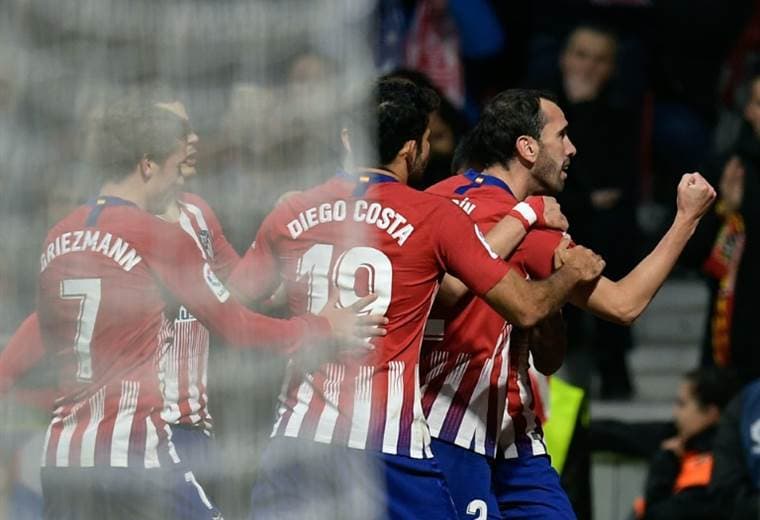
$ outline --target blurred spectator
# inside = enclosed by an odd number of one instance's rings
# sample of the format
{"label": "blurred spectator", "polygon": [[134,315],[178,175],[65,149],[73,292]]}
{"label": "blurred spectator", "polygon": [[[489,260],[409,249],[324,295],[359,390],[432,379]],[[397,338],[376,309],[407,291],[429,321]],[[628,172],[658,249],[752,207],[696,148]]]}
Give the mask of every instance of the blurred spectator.
{"label": "blurred spectator", "polygon": [[475,101],[467,90],[468,80],[465,63],[469,60],[486,60],[500,54],[505,46],[505,33],[492,3],[487,0],[418,0],[414,1],[382,0],[378,6],[379,34],[377,63],[381,71],[385,72],[403,66],[424,73],[454,106],[465,111],[472,121],[476,119],[478,111]]}
{"label": "blurred spectator", "polygon": [[455,150],[467,129],[465,117],[460,111],[441,94],[429,78],[420,72],[408,69],[399,69],[390,73],[389,76],[404,78],[414,82],[418,85],[434,90],[441,98],[441,102],[438,108],[431,114],[429,144],[430,142],[430,156],[423,176],[409,183],[418,190],[423,190],[451,175]]}
{"label": "blurred spectator", "polygon": [[669,0],[654,2],[650,51],[651,89],[654,96],[653,144],[653,158],[657,184],[655,194],[663,199],[669,195],[681,172],[697,169],[703,162],[709,149],[710,133],[715,121],[721,70],[728,54],[750,18],[754,0],[729,0],[718,2],[707,0]]}
{"label": "blurred spectator", "polygon": [[729,403],[720,421],[714,444],[714,468],[710,485],[712,496],[719,502],[723,518],[734,520],[755,520],[760,517],[760,434],[760,380],[756,380],[748,386],[734,399]]}
{"label": "blurred spectator", "polygon": [[715,519],[721,514],[719,504],[708,495],[708,487],[713,467],[713,446],[718,423],[722,410],[736,393],[736,384],[731,373],[715,367],[687,372],[678,388],[678,395],[673,412],[677,432],[675,436],[665,440],[651,462],[646,482],[644,500],[636,505],[637,517],[644,520]]}
{"label": "blurred spectator", "polygon": [[[571,163],[565,189],[558,199],[571,224],[570,233],[577,242],[587,244],[607,260],[606,275],[613,279],[622,278],[635,263],[638,231],[635,218],[638,180],[637,155],[638,121],[633,112],[621,108],[610,100],[608,87],[616,65],[617,37],[610,29],[598,25],[584,24],[571,31],[559,59],[559,67],[554,78],[538,86],[555,91],[569,123],[569,133],[580,152]],[[584,341],[590,342],[601,382],[601,397],[606,398],[629,398],[633,390],[624,354],[633,346],[630,329],[597,319],[593,319],[594,331],[590,340],[579,312],[571,309],[567,314],[572,342],[570,349],[577,351]],[[578,381],[583,386],[588,386],[588,382]]]}
{"label": "blurred spectator", "polygon": [[726,153],[716,155],[709,159],[705,171],[706,177],[719,186],[720,196],[714,210],[704,218],[684,257],[685,262],[695,267],[702,267],[707,275],[711,293],[710,317],[707,321],[707,331],[703,343],[702,365],[734,366],[744,383],[760,376],[760,351],[757,347],[755,331],[756,295],[760,287],[760,273],[755,269],[760,261],[760,212],[758,204],[760,200],[760,74],[755,74],[749,83],[749,95],[743,107],[744,122],[737,138]]}

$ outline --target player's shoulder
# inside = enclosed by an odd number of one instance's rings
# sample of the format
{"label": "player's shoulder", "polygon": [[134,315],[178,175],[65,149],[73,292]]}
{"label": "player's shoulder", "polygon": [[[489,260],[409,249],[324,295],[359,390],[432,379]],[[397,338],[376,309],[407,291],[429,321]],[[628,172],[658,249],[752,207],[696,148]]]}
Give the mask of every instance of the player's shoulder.
{"label": "player's shoulder", "polygon": [[468,181],[462,174],[458,174],[446,178],[434,184],[426,189],[424,192],[441,196],[450,196],[454,194],[459,187],[468,185]]}
{"label": "player's shoulder", "polygon": [[335,177],[315,186],[301,191],[294,191],[283,194],[278,202],[272,211],[272,215],[295,215],[307,209],[321,204],[328,203],[339,198],[345,197],[350,193],[348,187],[349,183],[342,179]]}
{"label": "player's shoulder", "polygon": [[211,212],[211,208],[207,201],[197,194],[192,192],[181,192],[178,196],[178,200],[183,204],[196,206],[202,210],[205,214]]}
{"label": "player's shoulder", "polygon": [[478,200],[491,205],[497,205],[503,208],[510,208],[518,202],[510,191],[503,186],[491,183],[474,181],[461,173],[442,180],[427,189],[427,192],[454,199],[460,199],[467,198],[471,200]]}

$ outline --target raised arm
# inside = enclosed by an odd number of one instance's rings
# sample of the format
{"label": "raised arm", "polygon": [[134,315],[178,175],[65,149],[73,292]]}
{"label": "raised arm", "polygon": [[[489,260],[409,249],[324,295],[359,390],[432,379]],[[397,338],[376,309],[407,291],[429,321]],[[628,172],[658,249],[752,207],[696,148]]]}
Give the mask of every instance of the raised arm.
{"label": "raised arm", "polygon": [[571,300],[575,305],[586,309],[603,318],[620,324],[629,325],[642,313],[666,279],[696,228],[701,218],[709,208],[715,197],[715,189],[698,173],[684,174],[679,184],[677,194],[677,213],[670,228],[657,245],[628,275],[616,282],[603,277],[594,285],[580,286],[573,294]]}
{"label": "raised arm", "polygon": [[587,248],[579,246],[566,250],[563,266],[549,277],[540,281],[527,281],[513,269],[485,295],[485,300],[510,323],[523,328],[535,326],[538,322],[558,310],[567,301],[577,284],[595,281],[600,275],[606,263],[597,255]]}
{"label": "raised arm", "polygon": [[[568,230],[568,221],[561,211],[560,206],[554,197],[538,196],[528,198],[514,207],[511,211],[491,228],[486,235],[486,240],[494,252],[503,258],[507,258],[517,248],[532,226],[548,227],[564,231]],[[468,291],[467,286],[455,277],[447,273],[442,282],[437,297],[437,302],[452,308]]]}

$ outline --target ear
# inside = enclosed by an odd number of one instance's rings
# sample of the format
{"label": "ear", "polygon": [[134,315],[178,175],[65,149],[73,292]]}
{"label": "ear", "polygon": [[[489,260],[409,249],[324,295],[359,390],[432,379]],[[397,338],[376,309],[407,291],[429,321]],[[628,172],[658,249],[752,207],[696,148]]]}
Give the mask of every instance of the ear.
{"label": "ear", "polygon": [[539,151],[539,142],[534,138],[527,135],[520,135],[516,141],[516,151],[518,157],[531,163],[535,162]]}
{"label": "ear", "polygon": [[415,140],[410,140],[405,142],[398,155],[409,157],[413,157],[416,153],[417,143]]}
{"label": "ear", "polygon": [[153,172],[153,167],[152,169],[153,164],[146,154],[139,162],[139,166],[141,174],[144,180],[148,180],[152,176]]}

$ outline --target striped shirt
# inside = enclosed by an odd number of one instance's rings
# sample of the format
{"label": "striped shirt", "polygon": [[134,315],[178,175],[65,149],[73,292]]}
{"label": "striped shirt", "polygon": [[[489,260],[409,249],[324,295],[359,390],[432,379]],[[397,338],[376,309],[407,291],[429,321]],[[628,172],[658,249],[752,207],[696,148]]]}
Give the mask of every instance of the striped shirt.
{"label": "striped shirt", "polygon": [[387,336],[373,339],[374,350],[340,354],[337,359],[317,361],[291,358],[282,390],[273,434],[417,458],[431,458],[429,430],[422,410],[419,370],[419,357],[424,325],[444,271],[456,272],[477,294],[486,294],[506,273],[509,267],[487,248],[474,225],[460,210],[441,198],[416,191],[385,175],[373,174],[358,180],[343,174],[311,190],[289,197],[270,214],[260,229],[255,241],[232,276],[231,284],[253,299],[264,297],[284,280],[291,312],[319,312],[334,294],[345,307],[369,292],[379,295],[366,311],[388,317]]}
{"label": "striped shirt", "polygon": [[49,231],[41,254],[37,313],[42,340],[49,355],[53,356],[59,371],[58,395],[46,437],[42,465],[60,467],[103,466],[152,468],[176,458],[170,442],[170,430],[161,415],[164,406],[158,362],[171,343],[174,333],[172,319],[167,317],[167,291],[231,345],[267,346],[291,353],[304,345],[304,338],[329,336],[328,322],[313,316],[284,321],[264,317],[249,311],[231,298],[199,250],[203,246],[181,230],[122,199],[104,196],[76,209]]}
{"label": "striped shirt", "polygon": [[[501,453],[508,458],[546,453],[540,421],[537,417],[529,370],[529,353],[526,347],[512,347],[510,343],[511,326],[482,300],[469,293],[452,309],[435,308],[427,325],[422,355],[421,373],[424,411],[428,419],[432,436],[493,458]],[[465,211],[485,233],[505,216],[517,202],[507,185],[496,178],[469,174],[451,177],[431,187],[427,191],[447,198]],[[545,278],[551,274],[553,253],[562,235],[549,230],[532,230],[509,260],[511,265],[530,278]],[[485,181],[476,182],[476,177],[485,177]]]}
{"label": "striped shirt", "polygon": [[[208,373],[209,332],[190,312],[185,306],[180,306],[174,321],[174,338],[159,358],[159,365],[164,397],[163,419],[170,424],[179,424],[203,427],[210,435],[213,423],[208,408],[207,381]],[[216,274],[224,281],[240,258],[225,237],[217,217],[208,205],[199,196],[189,193],[183,193],[180,200],[180,221],[176,224],[200,246],[201,253],[207,258]]]}

